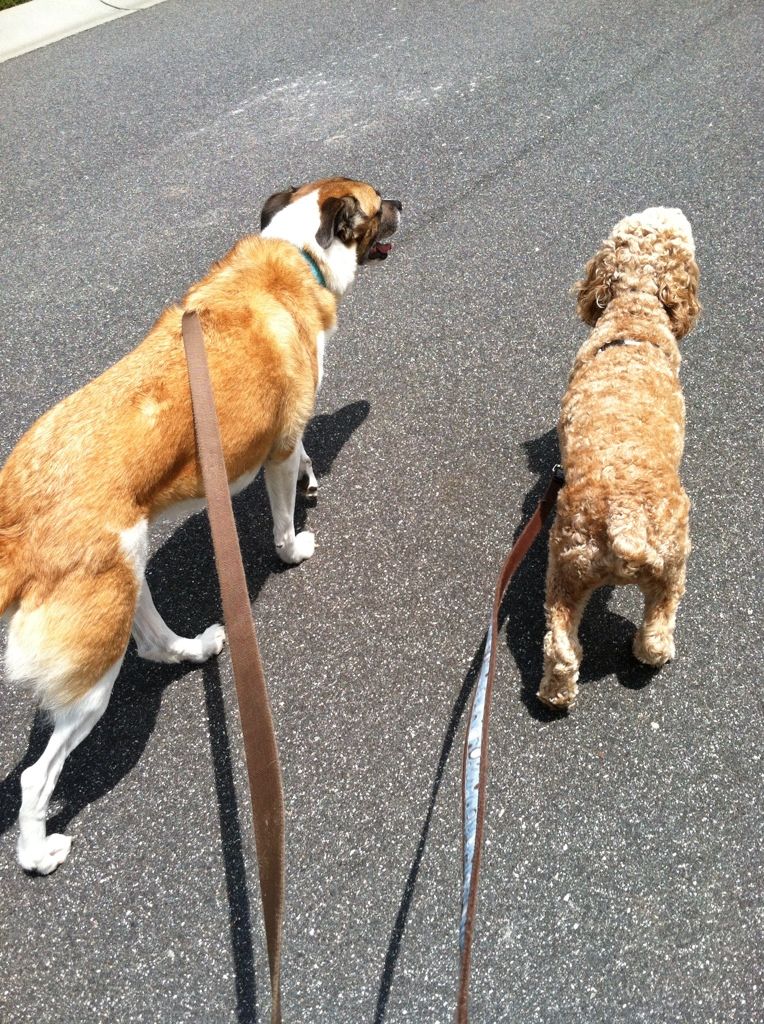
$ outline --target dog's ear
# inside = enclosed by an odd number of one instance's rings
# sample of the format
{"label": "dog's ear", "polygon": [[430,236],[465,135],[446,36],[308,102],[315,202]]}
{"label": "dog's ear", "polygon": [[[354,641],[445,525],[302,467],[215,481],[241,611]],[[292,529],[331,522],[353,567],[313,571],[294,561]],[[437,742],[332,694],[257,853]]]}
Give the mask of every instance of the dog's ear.
{"label": "dog's ear", "polygon": [[289,204],[292,196],[296,190],[295,186],[289,189],[281,192],[274,193],[267,199],[261,211],[260,220],[260,231],[264,230],[276,214]]}
{"label": "dog's ear", "polygon": [[615,271],[615,256],[613,243],[609,239],[596,255],[590,259],[585,268],[585,276],[574,285],[573,290],[577,295],[577,313],[584,322],[591,326],[595,324],[612,298],[612,284]]}
{"label": "dog's ear", "polygon": [[661,272],[658,296],[670,318],[673,332],[677,340],[683,338],[691,329],[701,310],[698,297],[699,269],[690,251],[684,246],[675,246],[671,245],[665,259],[665,265]]}
{"label": "dog's ear", "polygon": [[355,241],[354,230],[360,219],[360,205],[354,196],[334,197],[328,198],[322,205],[320,225],[316,235],[316,240],[323,248],[327,248],[335,237],[339,238],[344,244],[349,244]]}

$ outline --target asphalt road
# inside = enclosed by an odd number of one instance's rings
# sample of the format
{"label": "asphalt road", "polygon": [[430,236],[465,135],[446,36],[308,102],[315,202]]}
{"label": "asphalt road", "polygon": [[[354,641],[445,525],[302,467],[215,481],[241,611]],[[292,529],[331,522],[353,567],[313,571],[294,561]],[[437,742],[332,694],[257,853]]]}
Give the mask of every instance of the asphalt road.
{"label": "asphalt road", "polygon": [[[762,386],[761,9],[748,2],[489,4],[450,2],[380,4],[174,0],[10,61],[0,66],[1,136],[0,454],[4,457],[33,418],[137,344],[162,308],[255,224],[268,193],[330,172],[365,177],[404,203],[404,224],[391,259],[363,270],[343,306],[308,444],[320,476],[318,504],[300,511],[318,537],[316,558],[298,569],[282,572],[271,549],[269,515],[260,481],[235,501],[280,742],[288,803],[288,888],[283,989],[286,1021],[446,1024],[454,1009],[460,876],[460,711],[470,684],[497,567],[555,460],[555,418],[574,352],[584,337],[568,289],[618,217],[651,204],[681,205],[695,226],[705,316],[683,346],[688,425],[684,480],[693,501],[693,556],[677,634],[678,660],[654,677],[639,670],[629,652],[639,603],[629,590],[596,596],[584,620],[583,690],[576,714],[558,720],[533,701],[540,673],[544,547],[542,543],[512,586],[492,728],[492,778],[473,982],[473,1021],[554,1024],[749,1024],[764,1021],[762,983],[761,446]],[[58,790],[53,823],[75,835],[71,859],[51,878],[26,878],[13,862],[19,770],[39,753],[46,731],[26,695],[3,683],[0,740],[0,1016],[4,1024],[247,1023],[265,1019],[268,992],[228,656],[198,671],[143,663],[130,651],[106,717],[68,763]],[[197,632],[220,616],[205,517],[158,538],[149,573],[160,610],[176,629]]]}

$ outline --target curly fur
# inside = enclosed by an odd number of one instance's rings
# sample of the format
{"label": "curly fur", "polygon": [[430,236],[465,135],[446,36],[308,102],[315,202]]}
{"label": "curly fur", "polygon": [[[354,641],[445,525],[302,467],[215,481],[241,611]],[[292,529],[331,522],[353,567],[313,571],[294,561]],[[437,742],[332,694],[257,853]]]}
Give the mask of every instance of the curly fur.
{"label": "curly fur", "polygon": [[574,706],[581,650],[577,635],[581,615],[592,590],[607,584],[637,584],[645,596],[645,619],[634,640],[635,657],[652,666],[660,666],[674,656],[673,636],[677,607],[684,590],[685,564],[690,549],[688,525],[689,501],[678,478],[684,440],[684,404],[678,377],[680,358],[677,341],[688,333],[700,311],[697,293],[699,277],[691,228],[680,209],[652,208],[621,220],[586,267],[585,277],[577,283],[579,316],[595,329],[576,355],[558,426],[566,484],[559,496],[556,519],[551,532],[546,601],[547,632],[544,647],[544,673],[538,696],[546,705],[562,709]]}

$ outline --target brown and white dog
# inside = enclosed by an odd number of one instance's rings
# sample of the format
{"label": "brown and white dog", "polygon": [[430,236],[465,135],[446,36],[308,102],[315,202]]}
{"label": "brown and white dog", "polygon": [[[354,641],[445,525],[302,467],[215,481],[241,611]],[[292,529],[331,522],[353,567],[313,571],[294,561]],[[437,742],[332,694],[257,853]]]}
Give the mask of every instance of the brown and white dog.
{"label": "brown and white dog", "polygon": [[576,355],[558,426],[565,480],[551,533],[546,598],[547,631],[544,648],[544,673],[538,696],[546,704],[561,711],[574,706],[581,652],[577,634],[581,615],[592,590],[606,584],[637,584],[645,597],[644,621],[634,637],[633,652],[642,663],[658,668],[674,656],[674,630],[678,604],[684,592],[685,566],[690,547],[688,525],[689,501],[678,476],[684,441],[684,403],[678,375],[680,358],[677,342],[690,331],[700,310],[697,294],[699,276],[691,226],[679,209],[651,208],[621,220],[587,266],[585,278],[578,282],[578,313],[594,330]]}
{"label": "brown and white dog", "polygon": [[68,856],[71,838],[45,834],[48,805],[66,756],[87,736],[105,711],[132,632],[141,657],[164,662],[201,662],[222,649],[223,627],[214,624],[194,638],[178,637],[159,616],[144,577],[151,520],[196,511],[203,503],[181,329],[182,311],[196,308],[202,322],[229,480],[234,493],[247,486],[262,465],[273,516],[276,551],[286,563],[298,563],[314,554],[314,537],[307,530],[296,535],[293,522],[297,477],[307,475],[310,491],[317,485],[301,440],[321,382],[324,342],[334,332],[338,300],[353,281],[359,263],[386,256],[391,244],[384,242],[399,226],[401,203],[383,199],[370,184],[334,177],[270,196],[262,211],[260,236],[245,237],[176,305],[163,313],[142,343],[110,369],[41,417],[24,435],[0,472],[0,609],[9,619],[6,665],[8,677],[30,685],[53,720],[53,731],[42,757],[23,772],[18,859],[24,869],[49,874]]}

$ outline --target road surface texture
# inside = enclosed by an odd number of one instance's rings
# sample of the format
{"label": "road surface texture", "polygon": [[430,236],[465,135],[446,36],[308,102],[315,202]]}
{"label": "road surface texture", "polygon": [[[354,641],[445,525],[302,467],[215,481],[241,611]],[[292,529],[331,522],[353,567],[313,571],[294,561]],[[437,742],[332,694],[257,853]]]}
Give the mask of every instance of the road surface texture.
{"label": "road surface texture", "polygon": [[[629,651],[640,602],[629,589],[594,597],[581,630],[586,653],[579,707],[569,718],[550,715],[533,698],[540,678],[545,540],[511,586],[492,725],[489,815],[474,965],[472,1020],[492,1024],[748,1024],[762,1021],[761,480],[762,350],[761,10],[746,2],[491,4],[453,2],[379,4],[171,1],[5,63],[0,69],[2,136],[1,456],[43,410],[111,364],[141,339],[158,314],[240,236],[254,230],[269,192],[332,172],[364,177],[404,204],[404,223],[390,260],[363,269],[345,302],[307,444],[320,478],[318,503],[298,509],[319,542],[312,562],[284,571],[275,557],[261,480],[234,501],[283,758],[288,818],[288,884],[283,983],[285,1021],[312,1024],[445,1024],[452,1019],[458,960],[461,712],[473,680],[497,567],[556,461],[555,420],[574,352],[585,336],[568,290],[614,221],[651,204],[681,205],[695,226],[705,315],[683,346],[688,425],[684,481],[693,501],[693,549],[674,662],[655,676],[640,669]],[[130,649],[106,717],[65,765],[50,826],[75,835],[70,860],[52,877],[27,878],[14,863],[19,772],[40,752],[47,730],[26,695],[3,682],[0,740],[0,1017],[5,1024],[243,1024],[266,1019],[268,996],[253,852],[227,653],[201,669],[143,663]],[[158,533],[148,574],[160,609],[174,629],[196,633],[220,616],[206,517]]]}

